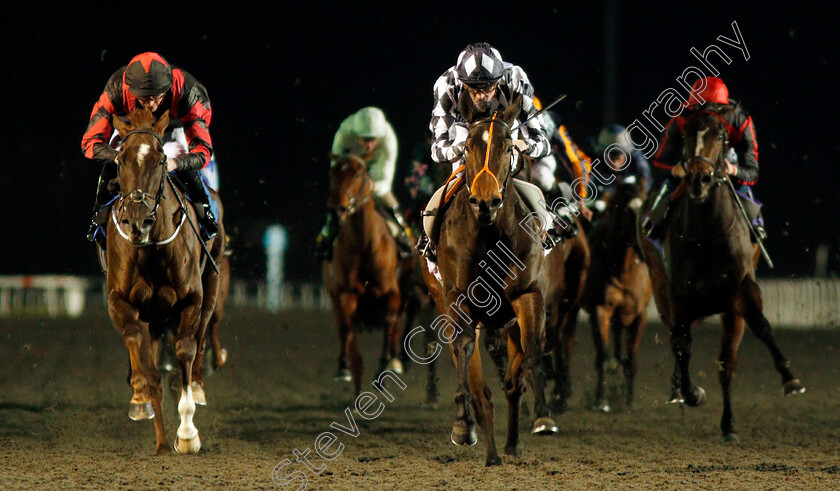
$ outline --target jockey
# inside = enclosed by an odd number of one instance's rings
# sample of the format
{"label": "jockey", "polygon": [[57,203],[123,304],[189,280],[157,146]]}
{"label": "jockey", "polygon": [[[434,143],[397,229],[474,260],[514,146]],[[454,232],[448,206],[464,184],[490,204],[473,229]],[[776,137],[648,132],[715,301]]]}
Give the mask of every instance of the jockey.
{"label": "jockey", "polygon": [[99,212],[112,198],[111,181],[117,177],[118,137],[109,143],[114,131],[112,118],[123,116],[138,108],[147,108],[158,118],[168,111],[172,121],[163,139],[167,158],[165,166],[168,172],[174,171],[187,188],[187,193],[192,201],[202,229],[202,239],[206,241],[216,236],[218,229],[199,171],[210,164],[213,154],[209,128],[212,113],[210,100],[205,87],[186,71],[171,65],[159,53],[147,52],[135,56],[128,64],[111,75],[100,98],[95,104],[81,145],[84,156],[103,165],[98,185],[93,219],[88,234],[88,239],[92,240],[97,226],[104,224],[108,214]]}
{"label": "jockey", "polygon": [[[729,130],[729,148],[725,156],[728,173],[739,192],[753,202],[752,186],[757,182],[759,168],[756,135],[753,119],[740,104],[730,99],[728,89],[722,80],[716,77],[710,77],[695,81],[688,102],[684,105],[690,113],[704,110],[722,114]],[[672,181],[672,171],[681,163],[683,146],[682,128],[690,114],[673,117],[666,127],[660,149],[654,158],[657,186],[657,199],[652,206],[646,226],[646,232],[649,237],[656,233],[655,229],[665,216],[669,200],[664,198],[669,191],[675,187]],[[760,214],[753,223],[755,230],[762,239],[767,237]],[[723,112],[722,110],[733,105],[735,110]]]}
{"label": "jockey", "polygon": [[[478,109],[487,112],[488,116],[495,110],[505,110],[520,96],[522,103],[522,112],[517,119],[520,123],[538,112],[533,100],[534,90],[524,70],[519,66],[504,62],[499,52],[488,43],[476,43],[467,46],[460,54],[456,64],[443,73],[434,84],[435,102],[429,127],[433,137],[431,152],[432,159],[439,164],[452,164],[453,171],[458,168],[464,155],[464,146],[469,131],[468,124],[460,115],[458,102],[461,91],[466,91]],[[523,155],[536,159],[547,156],[550,151],[542,116],[540,115],[530,120],[513,135],[514,145]],[[513,182],[525,202],[532,211],[545,210],[545,201],[539,187],[514,178]],[[549,232],[549,247],[563,240],[550,224],[545,224]],[[417,248],[428,252],[429,239],[424,235]],[[438,208],[439,202],[433,197],[425,210],[434,210]]]}
{"label": "jockey", "polygon": [[[374,196],[377,205],[385,211],[384,215],[389,224],[389,229],[397,242],[400,257],[408,257],[413,253],[405,231],[406,227],[400,211],[398,202],[392,192],[392,185],[395,173],[398,150],[397,136],[381,109],[372,106],[363,108],[346,118],[340,125],[334,137],[332,151],[334,155],[350,154],[360,156],[366,163],[368,173],[374,185]],[[335,210],[328,210],[325,224],[316,240],[316,256],[320,259],[327,259],[331,257],[332,245],[338,233],[338,221]]]}
{"label": "jockey", "polygon": [[[608,124],[601,129],[597,138],[592,138],[588,143],[594,155],[602,156],[606,165],[603,174],[614,176],[626,182],[632,177],[640,186],[640,194],[645,195],[652,185],[652,178],[650,166],[643,153],[633,147],[627,130],[624,126],[617,124]],[[595,209],[602,212],[606,205],[604,198],[612,192],[618,180],[614,180],[609,184],[604,185],[596,179],[594,183],[599,194],[594,204]],[[605,153],[611,146],[613,146],[609,153]]]}

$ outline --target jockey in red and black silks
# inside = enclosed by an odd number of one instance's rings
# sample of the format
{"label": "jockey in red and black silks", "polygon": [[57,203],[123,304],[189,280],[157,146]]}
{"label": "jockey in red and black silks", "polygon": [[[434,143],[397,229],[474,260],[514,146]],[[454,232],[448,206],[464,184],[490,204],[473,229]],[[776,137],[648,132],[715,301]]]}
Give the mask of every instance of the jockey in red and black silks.
{"label": "jockey in red and black silks", "polygon": [[[103,164],[96,200],[95,215],[112,197],[107,185],[116,175],[115,160],[119,152],[109,142],[114,132],[113,118],[126,115],[132,111],[144,107],[152,112],[158,118],[168,110],[171,122],[163,141],[174,140],[173,130],[183,131],[188,148],[175,155],[167,155],[167,169],[175,172],[185,184],[196,209],[206,240],[216,235],[217,227],[199,171],[210,163],[213,156],[212,141],[209,130],[212,114],[211,103],[205,87],[193,76],[181,68],[171,65],[158,53],[146,52],[136,56],[125,66],[114,72],[108,80],[102,93],[93,107],[88,125],[81,142],[84,157]],[[96,226],[101,219],[95,218],[88,236],[92,240]]]}
{"label": "jockey in red and black silks", "polygon": [[[683,143],[683,128],[690,116],[699,111],[710,111],[720,115],[728,130],[729,147],[726,154],[726,159],[730,169],[730,176],[739,192],[753,201],[752,186],[756,184],[759,173],[758,146],[753,119],[741,105],[730,99],[728,89],[722,80],[716,77],[709,77],[695,82],[683,113],[671,119],[665,128],[659,150],[653,160],[656,183],[655,191],[661,197],[674,187],[672,180],[672,169],[682,161]],[[666,210],[657,210],[657,205],[666,206],[668,199],[659,199],[653,206],[651,213],[653,219],[664,215]],[[761,235],[765,235],[762,219],[760,215],[753,224]]]}

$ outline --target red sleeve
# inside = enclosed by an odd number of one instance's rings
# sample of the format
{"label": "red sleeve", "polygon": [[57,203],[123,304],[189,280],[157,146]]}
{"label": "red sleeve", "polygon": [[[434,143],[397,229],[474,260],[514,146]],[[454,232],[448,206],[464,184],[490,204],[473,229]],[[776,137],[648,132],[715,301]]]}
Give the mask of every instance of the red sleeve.
{"label": "red sleeve", "polygon": [[212,118],[212,111],[209,97],[204,86],[188,73],[176,67],[173,71],[173,98],[172,105],[183,126],[190,153],[177,157],[178,168],[184,170],[199,170],[209,163],[212,153],[212,141],[209,130],[209,126]]}
{"label": "red sleeve", "polygon": [[108,144],[113,132],[112,119],[114,114],[118,114],[122,106],[122,74],[123,68],[111,76],[104,90],[93,107],[87,127],[82,139],[81,146],[83,154],[86,158],[105,163],[113,161],[118,152]]}

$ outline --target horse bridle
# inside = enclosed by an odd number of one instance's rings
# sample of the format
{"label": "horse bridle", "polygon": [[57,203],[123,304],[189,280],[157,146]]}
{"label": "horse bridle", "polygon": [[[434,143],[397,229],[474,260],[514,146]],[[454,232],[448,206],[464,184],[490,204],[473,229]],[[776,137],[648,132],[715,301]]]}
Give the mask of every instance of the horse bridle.
{"label": "horse bridle", "polygon": [[[339,217],[339,223],[343,222],[349,217],[355,214],[373,195],[373,183],[366,171],[362,170],[353,176],[355,178],[361,174],[364,180],[361,190],[351,197],[343,187],[341,191],[348,199],[348,204],[345,208],[345,210]],[[359,156],[350,154],[349,156],[361,163],[363,170],[365,168],[365,163]]]}
{"label": "horse bridle", "polygon": [[[164,170],[161,174],[161,179],[159,187],[155,196],[139,189],[133,191],[127,194],[120,193],[120,211],[124,210],[127,206],[133,203],[142,203],[150,212],[150,216],[153,221],[157,219],[157,213],[164,193],[166,172]],[[160,135],[152,130],[142,129],[129,131],[123,138],[123,144],[131,136],[135,134],[149,134],[153,135],[162,147],[163,143]],[[164,165],[166,161],[166,155],[161,151],[161,158],[157,165]],[[150,206],[147,201],[147,197],[153,200],[154,205]],[[127,197],[129,202],[124,202]],[[119,167],[124,163],[118,163]]]}
{"label": "horse bridle", "polygon": [[[719,115],[712,111],[701,111],[692,115],[686,120],[686,124],[694,118],[701,114],[711,114],[718,118],[723,123],[725,132],[722,148],[718,155],[717,161],[714,161],[702,155],[694,155],[687,159],[687,163],[694,161],[700,161],[709,164],[712,168],[711,174],[701,176],[700,178],[704,184],[709,184],[713,186],[717,186],[725,183],[730,179],[725,167],[720,165],[725,158],[726,150],[729,146],[729,141],[726,121]],[[686,178],[689,176],[686,173]]]}
{"label": "horse bridle", "polygon": [[[483,173],[489,174],[495,181],[499,187],[499,191],[504,202],[506,189],[511,175],[514,172],[510,168],[505,178],[503,186],[496,175],[489,168],[489,160],[494,124],[499,123],[505,127],[511,132],[510,126],[504,121],[496,117],[499,111],[494,111],[493,115],[489,118],[481,119],[474,122],[469,126],[473,127],[482,124],[489,124],[487,147],[484,160],[484,165],[480,171],[474,176],[469,188],[471,194],[477,178]],[[512,153],[510,159],[514,159]]]}

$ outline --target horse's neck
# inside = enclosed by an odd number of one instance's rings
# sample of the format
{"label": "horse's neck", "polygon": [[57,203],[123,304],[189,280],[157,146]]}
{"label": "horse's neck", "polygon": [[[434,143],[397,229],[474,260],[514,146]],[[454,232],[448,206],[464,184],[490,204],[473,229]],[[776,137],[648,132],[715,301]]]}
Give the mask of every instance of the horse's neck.
{"label": "horse's neck", "polygon": [[349,216],[345,224],[347,229],[347,236],[350,243],[359,246],[367,245],[377,236],[376,231],[378,221],[382,219],[376,209],[374,202],[374,198],[371,197],[368,201],[362,204],[355,213]]}
{"label": "horse's neck", "polygon": [[711,190],[709,198],[702,202],[694,201],[688,196],[683,195],[682,218],[679,222],[682,234],[687,238],[697,240],[716,240],[731,229],[737,217],[734,203],[729,193],[729,189],[723,185],[718,185]]}
{"label": "horse's neck", "polygon": [[[189,206],[186,206],[186,198],[184,194],[179,191],[173,190],[168,182],[164,182],[164,188],[157,214],[158,217],[152,229],[151,236],[151,241],[160,241],[168,239],[173,235],[178,228],[182,217],[178,198],[185,203],[185,213],[190,213]],[[187,219],[192,221],[197,225],[195,218],[188,215]],[[175,195],[176,191],[178,196]]]}

